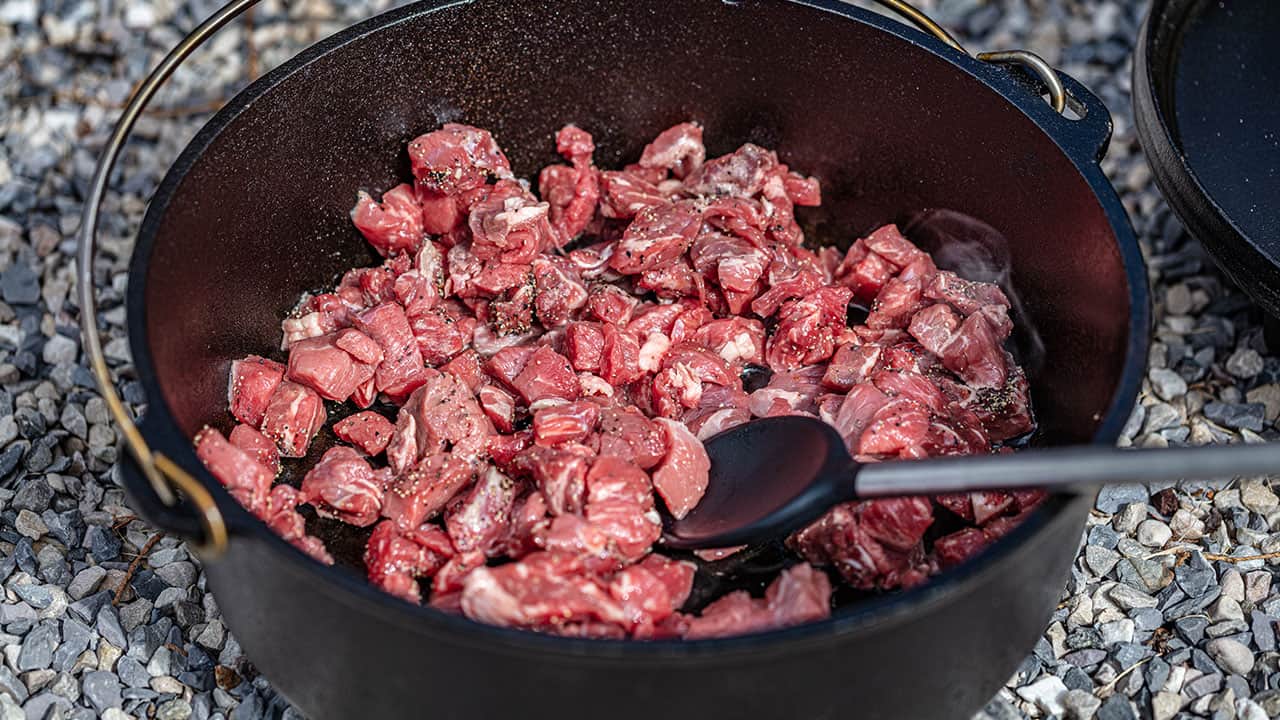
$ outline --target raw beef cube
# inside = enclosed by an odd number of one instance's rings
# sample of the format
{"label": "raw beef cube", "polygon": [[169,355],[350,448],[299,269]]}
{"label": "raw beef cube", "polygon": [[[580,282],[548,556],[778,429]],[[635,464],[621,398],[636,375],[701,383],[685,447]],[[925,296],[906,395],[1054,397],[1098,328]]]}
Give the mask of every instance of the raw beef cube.
{"label": "raw beef cube", "polygon": [[532,404],[540,400],[551,398],[574,400],[579,396],[580,389],[576,375],[567,358],[544,346],[534,351],[529,357],[528,362],[511,383],[527,404]]}
{"label": "raw beef cube", "polygon": [[508,531],[517,488],[513,480],[495,468],[490,467],[482,472],[478,480],[461,504],[446,517],[446,527],[455,547],[461,552],[480,551],[489,554]]}
{"label": "raw beef cube", "polygon": [[867,381],[880,360],[882,349],[879,345],[854,345],[846,344],[837,347],[825,371],[822,382],[823,386],[832,390],[847,391],[855,385]]}
{"label": "raw beef cube", "polygon": [[430,577],[442,569],[455,553],[447,535],[438,527],[428,525],[419,529],[405,530],[386,520],[376,527],[369,539],[364,556],[370,582],[386,592],[416,604],[421,600],[417,577]]}
{"label": "raw beef cube", "polygon": [[569,321],[573,313],[585,305],[588,298],[588,293],[572,264],[567,261],[557,259],[539,258],[532,263],[534,277],[535,309],[538,321],[546,328],[556,327]]}
{"label": "raw beef cube", "polygon": [[261,426],[264,414],[273,393],[284,377],[285,365],[255,355],[251,355],[242,360],[233,361],[228,386],[228,402],[231,413],[241,422],[256,428]]}
{"label": "raw beef cube", "polygon": [[710,462],[702,443],[682,423],[659,417],[656,422],[663,427],[666,434],[668,451],[662,462],[654,469],[652,480],[654,488],[663,499],[669,512],[677,519],[681,519],[696,506],[705,492],[708,482]]}
{"label": "raw beef cube", "polygon": [[628,332],[618,330],[613,324],[605,323],[602,327],[603,339],[599,372],[599,376],[614,387],[620,387],[638,379],[643,373],[639,366],[639,357],[640,345],[635,336]]}
{"label": "raw beef cube", "polygon": [[334,425],[334,432],[340,439],[358,446],[368,455],[372,456],[381,453],[389,443],[396,427],[381,414],[371,411],[364,411],[345,418]]}
{"label": "raw beef cube", "polygon": [[549,203],[540,202],[517,183],[504,180],[495,185],[489,196],[472,208],[468,222],[473,238],[472,253],[483,262],[495,260],[513,264],[526,264],[533,260],[542,250],[559,246],[549,219]]}
{"label": "raw beef cube", "polygon": [[939,303],[920,310],[912,317],[908,329],[911,335],[933,354],[941,356],[944,349],[960,326],[961,319],[946,303]]}
{"label": "raw beef cube", "polygon": [[763,324],[753,319],[736,317],[711,321],[701,326],[694,332],[692,341],[715,352],[726,361],[737,366],[762,363],[764,356],[765,333]]}
{"label": "raw beef cube", "polygon": [[588,322],[576,322],[570,324],[565,330],[564,342],[565,346],[565,353],[574,369],[579,371],[592,372],[599,370],[604,344],[604,333],[599,324]]}
{"label": "raw beef cube", "polygon": [[870,383],[861,383],[854,386],[845,397],[836,415],[834,426],[842,436],[851,450],[856,450],[864,433],[881,408],[889,402],[889,397]]}
{"label": "raw beef cube", "polygon": [[393,302],[386,302],[356,314],[352,317],[355,327],[376,341],[383,348],[384,360],[376,367],[375,384],[378,390],[399,401],[428,379],[427,370],[407,317],[401,307]]}
{"label": "raw beef cube", "polygon": [[982,529],[969,527],[934,540],[933,547],[940,568],[947,569],[954,567],[960,564],[984,550],[995,539],[988,536]]}
{"label": "raw beef cube", "polygon": [[400,475],[420,458],[428,454],[444,450],[468,440],[481,442],[494,432],[493,426],[466,385],[453,375],[427,370],[431,378],[413,393],[397,414],[396,430],[387,448],[387,457],[392,470]]}
{"label": "raw beef cube", "polygon": [[927,456],[923,446],[931,424],[928,409],[913,400],[906,398],[896,398],[881,407],[875,414],[859,441],[857,452],[862,455],[889,456],[916,459]]}
{"label": "raw beef cube", "polygon": [[466,577],[461,599],[462,612],[469,618],[494,625],[530,628],[562,633],[573,626],[594,622],[627,628],[630,623],[627,614],[601,584],[585,574],[578,560],[555,553],[534,553],[516,562],[493,568],[477,568]]}
{"label": "raw beef cube", "polygon": [[685,122],[666,129],[644,148],[638,164],[643,167],[668,170],[677,178],[684,178],[692,172],[700,168],[705,159],[702,128],[692,123]]}
{"label": "raw beef cube", "polygon": [[875,253],[899,270],[905,268],[926,255],[902,235],[896,225],[891,224],[880,227],[864,239],[867,249]]}
{"label": "raw beef cube", "polygon": [[623,171],[605,171],[600,173],[599,179],[601,192],[600,205],[602,215],[609,218],[629,219],[635,216],[644,209],[668,204],[669,198],[655,184],[633,172]]}
{"label": "raw beef cube", "polygon": [[313,505],[319,514],[362,527],[372,524],[378,517],[383,501],[383,481],[358,452],[347,446],[335,446],[327,451],[320,460],[304,477],[301,489],[301,501]]}
{"label": "raw beef cube", "polygon": [[580,512],[586,500],[586,477],[593,458],[591,451],[583,446],[573,444],[555,448],[537,446],[532,447],[518,455],[515,464],[522,472],[530,475],[544,498],[551,514],[556,515]]}
{"label": "raw beef cube", "polygon": [[280,467],[279,453],[278,449],[272,441],[250,425],[237,424],[232,430],[228,438],[230,442],[245,451],[255,460],[270,470],[273,476],[279,473]]}
{"label": "raw beef cube", "polygon": [[944,271],[938,273],[925,288],[924,294],[926,298],[949,303],[966,316],[978,313],[985,315],[1000,342],[1006,339],[1014,326],[1008,315],[1010,301],[1000,288],[994,284],[967,280],[952,272]]}
{"label": "raw beef cube", "polygon": [[450,374],[458,378],[473,392],[478,392],[485,383],[486,379],[482,366],[482,360],[478,353],[473,350],[467,350],[457,355],[447,363],[438,368],[441,372]]}
{"label": "raw beef cube", "polygon": [[253,455],[228,441],[219,431],[206,427],[195,438],[197,456],[208,469],[244,507],[252,512],[259,512],[265,505],[274,474],[268,467],[257,461]]}
{"label": "raw beef cube", "polygon": [[382,514],[404,529],[416,528],[432,517],[474,478],[475,473],[470,463],[449,453],[437,452],[429,454],[390,483],[383,497]]}
{"label": "raw beef cube", "polygon": [[619,241],[610,262],[610,268],[625,274],[635,274],[664,266],[678,259],[692,244],[701,225],[701,215],[691,202],[683,201],[644,209],[638,213]]}
{"label": "raw beef cube", "polygon": [[539,409],[534,413],[532,426],[536,444],[550,447],[569,442],[580,442],[586,439],[589,434],[595,431],[599,421],[599,407],[592,402],[580,400]]}
{"label": "raw beef cube", "polygon": [[311,440],[326,420],[326,412],[321,397],[310,388],[285,380],[276,387],[264,412],[260,429],[264,435],[274,441],[283,457],[304,457]]}
{"label": "raw beef cube", "polygon": [[747,143],[732,153],[708,161],[685,178],[684,187],[689,194],[715,197],[725,195],[748,198],[760,192],[769,174],[778,165],[775,152]]}
{"label": "raw beef cube", "polygon": [[383,194],[381,203],[374,201],[371,196],[362,191],[358,195],[357,204],[351,212],[352,221],[370,244],[384,257],[416,252],[424,240],[423,212],[413,189],[409,184],[401,184]]}
{"label": "raw beef cube", "polygon": [[603,456],[613,456],[632,462],[640,468],[646,470],[654,467],[664,458],[667,451],[665,433],[656,423],[650,420],[634,407],[611,405],[602,407],[600,424],[599,453]]}
{"label": "raw beef cube", "polygon": [[779,313],[778,327],[768,342],[766,356],[770,367],[776,371],[789,370],[829,360],[835,348],[835,336],[846,327],[846,310],[852,291],[842,287],[827,287],[815,291],[801,300],[788,301]]}
{"label": "raw beef cube", "polygon": [[[355,330],[347,329],[333,334],[310,338],[294,343],[290,349],[288,368],[288,379],[316,390],[321,396],[342,403],[373,377],[377,363],[362,362],[337,344],[342,341],[350,347],[354,344],[350,339],[343,341],[342,334],[352,334],[366,340],[370,338]],[[376,356],[381,357],[381,350],[375,345]],[[368,348],[361,347],[362,352]]]}
{"label": "raw beef cube", "polygon": [[619,326],[626,326],[632,318],[633,313],[641,303],[636,297],[616,286],[607,284],[599,284],[594,286],[589,290],[587,302],[587,312],[597,320],[601,322],[612,323]]}
{"label": "raw beef cube", "polygon": [[482,129],[455,123],[447,123],[439,130],[417,137],[409,143],[408,150],[413,173],[419,187],[437,194],[454,195],[482,186],[490,177],[510,177],[510,164],[490,133]]}
{"label": "raw beef cube", "polygon": [[769,586],[764,599],[754,599],[745,591],[736,591],[719,599],[707,606],[699,617],[691,619],[684,635],[685,639],[698,639],[756,632],[795,625],[822,619],[830,615],[831,585],[825,574],[803,563],[786,570]]}
{"label": "raw beef cube", "polygon": [[926,531],[933,523],[932,506],[928,499],[919,497],[905,497],[870,500],[860,504],[860,523],[867,534],[885,546],[901,551],[908,551],[920,543]]}
{"label": "raw beef cube", "polygon": [[499,350],[491,356],[484,366],[487,373],[507,386],[513,388],[515,380],[525,368],[537,348],[530,346],[513,346]]}
{"label": "raw beef cube", "polygon": [[500,432],[508,433],[513,431],[516,418],[516,400],[511,394],[497,386],[490,384],[482,387],[477,394],[477,398],[485,414]]}
{"label": "raw beef cube", "polygon": [[998,388],[1004,386],[1008,377],[1004,352],[989,322],[984,314],[976,313],[967,317],[940,354],[945,367],[958,375],[970,385],[979,388]]}

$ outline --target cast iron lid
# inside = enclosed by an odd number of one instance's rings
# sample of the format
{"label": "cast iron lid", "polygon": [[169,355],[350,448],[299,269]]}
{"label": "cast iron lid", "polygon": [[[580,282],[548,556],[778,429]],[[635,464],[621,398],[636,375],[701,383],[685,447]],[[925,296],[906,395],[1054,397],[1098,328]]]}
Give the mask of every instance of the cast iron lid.
{"label": "cast iron lid", "polygon": [[1280,3],[1275,0],[1154,0],[1137,47],[1134,68],[1134,101],[1138,132],[1158,185],[1175,213],[1235,282],[1273,316],[1280,316]]}

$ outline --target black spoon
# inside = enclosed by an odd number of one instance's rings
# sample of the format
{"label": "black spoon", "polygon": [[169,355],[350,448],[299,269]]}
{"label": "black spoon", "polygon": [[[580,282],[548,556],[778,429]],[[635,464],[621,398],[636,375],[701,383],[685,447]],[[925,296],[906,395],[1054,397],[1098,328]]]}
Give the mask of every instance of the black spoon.
{"label": "black spoon", "polygon": [[1280,443],[1130,450],[1088,446],[1031,449],[1012,454],[959,457],[906,462],[858,463],[851,458],[839,433],[827,423],[808,416],[781,416],[754,420],[711,437],[705,444],[711,463],[709,484],[699,504],[682,519],[665,518],[664,545],[679,549],[731,547],[781,537],[812,522],[833,505],[851,500],[892,496],[929,495],[971,490],[1048,489],[1111,483],[1190,478],[1206,479],[1280,472]]}

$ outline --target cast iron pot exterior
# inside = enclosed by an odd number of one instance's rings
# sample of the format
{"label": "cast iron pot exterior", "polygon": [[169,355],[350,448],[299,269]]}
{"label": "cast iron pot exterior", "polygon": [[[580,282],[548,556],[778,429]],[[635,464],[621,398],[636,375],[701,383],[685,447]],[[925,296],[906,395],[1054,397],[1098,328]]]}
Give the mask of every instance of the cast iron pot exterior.
{"label": "cast iron pot exterior", "polygon": [[[226,429],[225,378],[230,360],[278,346],[279,320],[305,288],[323,287],[345,268],[375,261],[347,217],[357,189],[385,190],[407,175],[404,143],[446,120],[492,128],[522,177],[554,159],[552,133],[572,121],[594,133],[602,168],[636,157],[645,139],[679,120],[700,120],[716,155],[750,140],[779,150],[784,162],[822,179],[825,205],[806,215],[809,237],[844,241],[921,208],[945,207],[983,219],[1010,239],[1015,285],[1047,349],[1031,383],[1046,443],[1113,443],[1130,412],[1145,365],[1149,316],[1145,269],[1123,209],[1097,164],[1110,134],[1110,120],[1099,101],[1071,79],[1063,79],[1084,119],[1073,122],[1054,113],[1016,72],[979,62],[905,26],[839,2],[672,0],[476,0],[468,3],[424,2],[374,19],[317,44],[241,93],[200,132],[167,175],[147,212],[134,254],[128,301],[132,355],[151,403],[141,428],[147,440],[208,485],[230,526],[228,553],[204,566],[223,613],[251,660],[310,718],[385,717],[660,717],[934,719],[967,717],[997,691],[1042,631],[1072,562],[1091,498],[1059,495],[982,556],[918,589],[840,608],[829,621],[752,636],[695,642],[576,641],[490,627],[402,602],[372,589],[356,571],[313,563],[244,511],[198,463],[188,439],[205,423]],[[194,517],[159,505],[135,467],[126,462],[123,477],[136,509],[158,527],[190,538],[200,533]]]}

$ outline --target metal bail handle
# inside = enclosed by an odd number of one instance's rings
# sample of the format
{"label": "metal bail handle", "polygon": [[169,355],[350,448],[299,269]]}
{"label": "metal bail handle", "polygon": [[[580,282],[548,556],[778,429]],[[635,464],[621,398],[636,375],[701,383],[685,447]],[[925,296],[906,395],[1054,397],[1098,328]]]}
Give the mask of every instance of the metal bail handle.
{"label": "metal bail handle", "polygon": [[159,499],[166,505],[173,507],[184,501],[192,506],[204,530],[202,538],[187,538],[193,549],[205,560],[215,558],[226,552],[228,533],[225,519],[207,488],[170,458],[151,449],[116,393],[103,352],[98,330],[95,290],[93,280],[94,249],[101,203],[108,187],[110,175],[136,122],[157,91],[192,52],[258,0],[232,0],[199,25],[168,54],[135,90],[123,109],[96,167],[82,213],[78,239],[77,289],[81,313],[81,327],[85,350],[100,391],[110,413],[124,435],[124,443]]}
{"label": "metal bail handle", "polygon": [[[1049,63],[1036,54],[1026,50],[1011,50],[979,53],[975,58],[985,62],[1021,65],[1037,75],[1046,86],[1050,96],[1050,103],[1054,110],[1061,114],[1066,108],[1067,93],[1063,84],[1057,73]],[[894,12],[904,18],[923,31],[931,35],[951,47],[967,55],[968,51],[945,29],[926,14],[904,0],[873,0],[878,4]]]}

